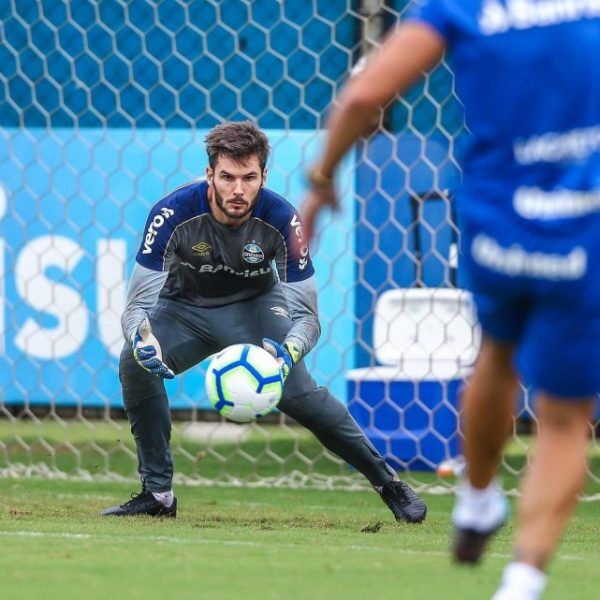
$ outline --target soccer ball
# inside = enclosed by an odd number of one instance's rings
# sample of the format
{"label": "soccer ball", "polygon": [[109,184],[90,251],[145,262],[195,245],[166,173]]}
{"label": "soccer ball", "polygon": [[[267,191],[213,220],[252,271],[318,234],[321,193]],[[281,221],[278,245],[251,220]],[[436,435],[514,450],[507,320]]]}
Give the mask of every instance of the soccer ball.
{"label": "soccer ball", "polygon": [[205,380],[206,395],[219,413],[231,420],[238,422],[250,422],[271,412],[277,405],[282,395],[283,385],[279,364],[273,356],[261,347],[250,344],[237,344],[225,348],[213,358],[208,368]]}

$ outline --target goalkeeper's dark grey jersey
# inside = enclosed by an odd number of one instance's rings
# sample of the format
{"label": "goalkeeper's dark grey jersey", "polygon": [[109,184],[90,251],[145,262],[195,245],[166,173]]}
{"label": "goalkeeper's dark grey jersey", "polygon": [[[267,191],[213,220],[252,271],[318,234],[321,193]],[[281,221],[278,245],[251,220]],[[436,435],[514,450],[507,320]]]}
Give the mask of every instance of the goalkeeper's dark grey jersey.
{"label": "goalkeeper's dark grey jersey", "polygon": [[303,242],[301,225],[296,211],[285,199],[265,188],[261,189],[250,219],[239,227],[229,227],[220,223],[212,216],[207,195],[208,186],[207,182],[193,182],[176,190],[157,203],[150,212],[136,260],[142,266],[154,271],[169,272],[160,296],[178,300],[200,307],[220,306],[252,297],[269,290],[276,282],[273,264],[281,281],[285,283],[300,282],[312,276],[314,272],[307,245]]}

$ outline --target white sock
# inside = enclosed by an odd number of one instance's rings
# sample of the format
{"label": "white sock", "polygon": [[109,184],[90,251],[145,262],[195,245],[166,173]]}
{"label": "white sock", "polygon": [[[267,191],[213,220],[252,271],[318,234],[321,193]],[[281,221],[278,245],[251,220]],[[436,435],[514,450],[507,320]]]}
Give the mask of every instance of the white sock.
{"label": "white sock", "polygon": [[520,562],[513,562],[505,568],[501,584],[494,596],[491,600],[539,600],[541,597],[546,585],[547,577],[544,572],[531,565]]}
{"label": "white sock", "polygon": [[456,526],[467,529],[471,529],[485,533],[498,527],[505,521],[508,513],[508,504],[504,492],[495,479],[484,489],[473,488],[468,481],[464,480],[459,486],[455,505],[452,515],[453,522]]}
{"label": "white sock", "polygon": [[172,490],[164,492],[152,492],[153,497],[164,506],[168,509],[173,503],[174,499],[174,495]]}
{"label": "white sock", "polygon": [[486,504],[490,502],[494,502],[498,497],[503,495],[503,491],[497,482],[493,480],[488,487],[481,489],[473,487],[470,483],[466,482],[464,489],[464,492],[468,502],[474,505],[474,507]]}

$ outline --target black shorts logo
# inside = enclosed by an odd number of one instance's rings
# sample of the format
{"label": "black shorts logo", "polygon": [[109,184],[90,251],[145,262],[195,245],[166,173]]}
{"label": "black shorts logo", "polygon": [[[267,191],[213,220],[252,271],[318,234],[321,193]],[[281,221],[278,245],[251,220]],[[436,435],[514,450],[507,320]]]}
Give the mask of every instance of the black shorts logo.
{"label": "black shorts logo", "polygon": [[262,250],[258,244],[250,243],[245,245],[242,251],[242,257],[245,262],[252,264],[256,264],[262,262],[264,259],[264,254]]}

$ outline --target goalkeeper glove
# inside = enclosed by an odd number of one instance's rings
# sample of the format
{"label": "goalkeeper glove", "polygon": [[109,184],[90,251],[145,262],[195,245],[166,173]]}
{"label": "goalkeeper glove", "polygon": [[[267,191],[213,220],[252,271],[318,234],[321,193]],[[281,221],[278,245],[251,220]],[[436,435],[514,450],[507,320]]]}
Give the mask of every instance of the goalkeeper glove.
{"label": "goalkeeper glove", "polygon": [[147,371],[166,379],[174,379],[174,372],[162,361],[162,353],[160,345],[157,339],[152,333],[149,321],[146,317],[138,327],[132,341],[132,344],[134,356],[139,365]]}
{"label": "goalkeeper glove", "polygon": [[263,338],[262,342],[265,350],[275,357],[280,366],[283,382],[287,378],[293,365],[300,359],[300,350],[294,343],[287,341],[282,344],[280,344],[269,338]]}

